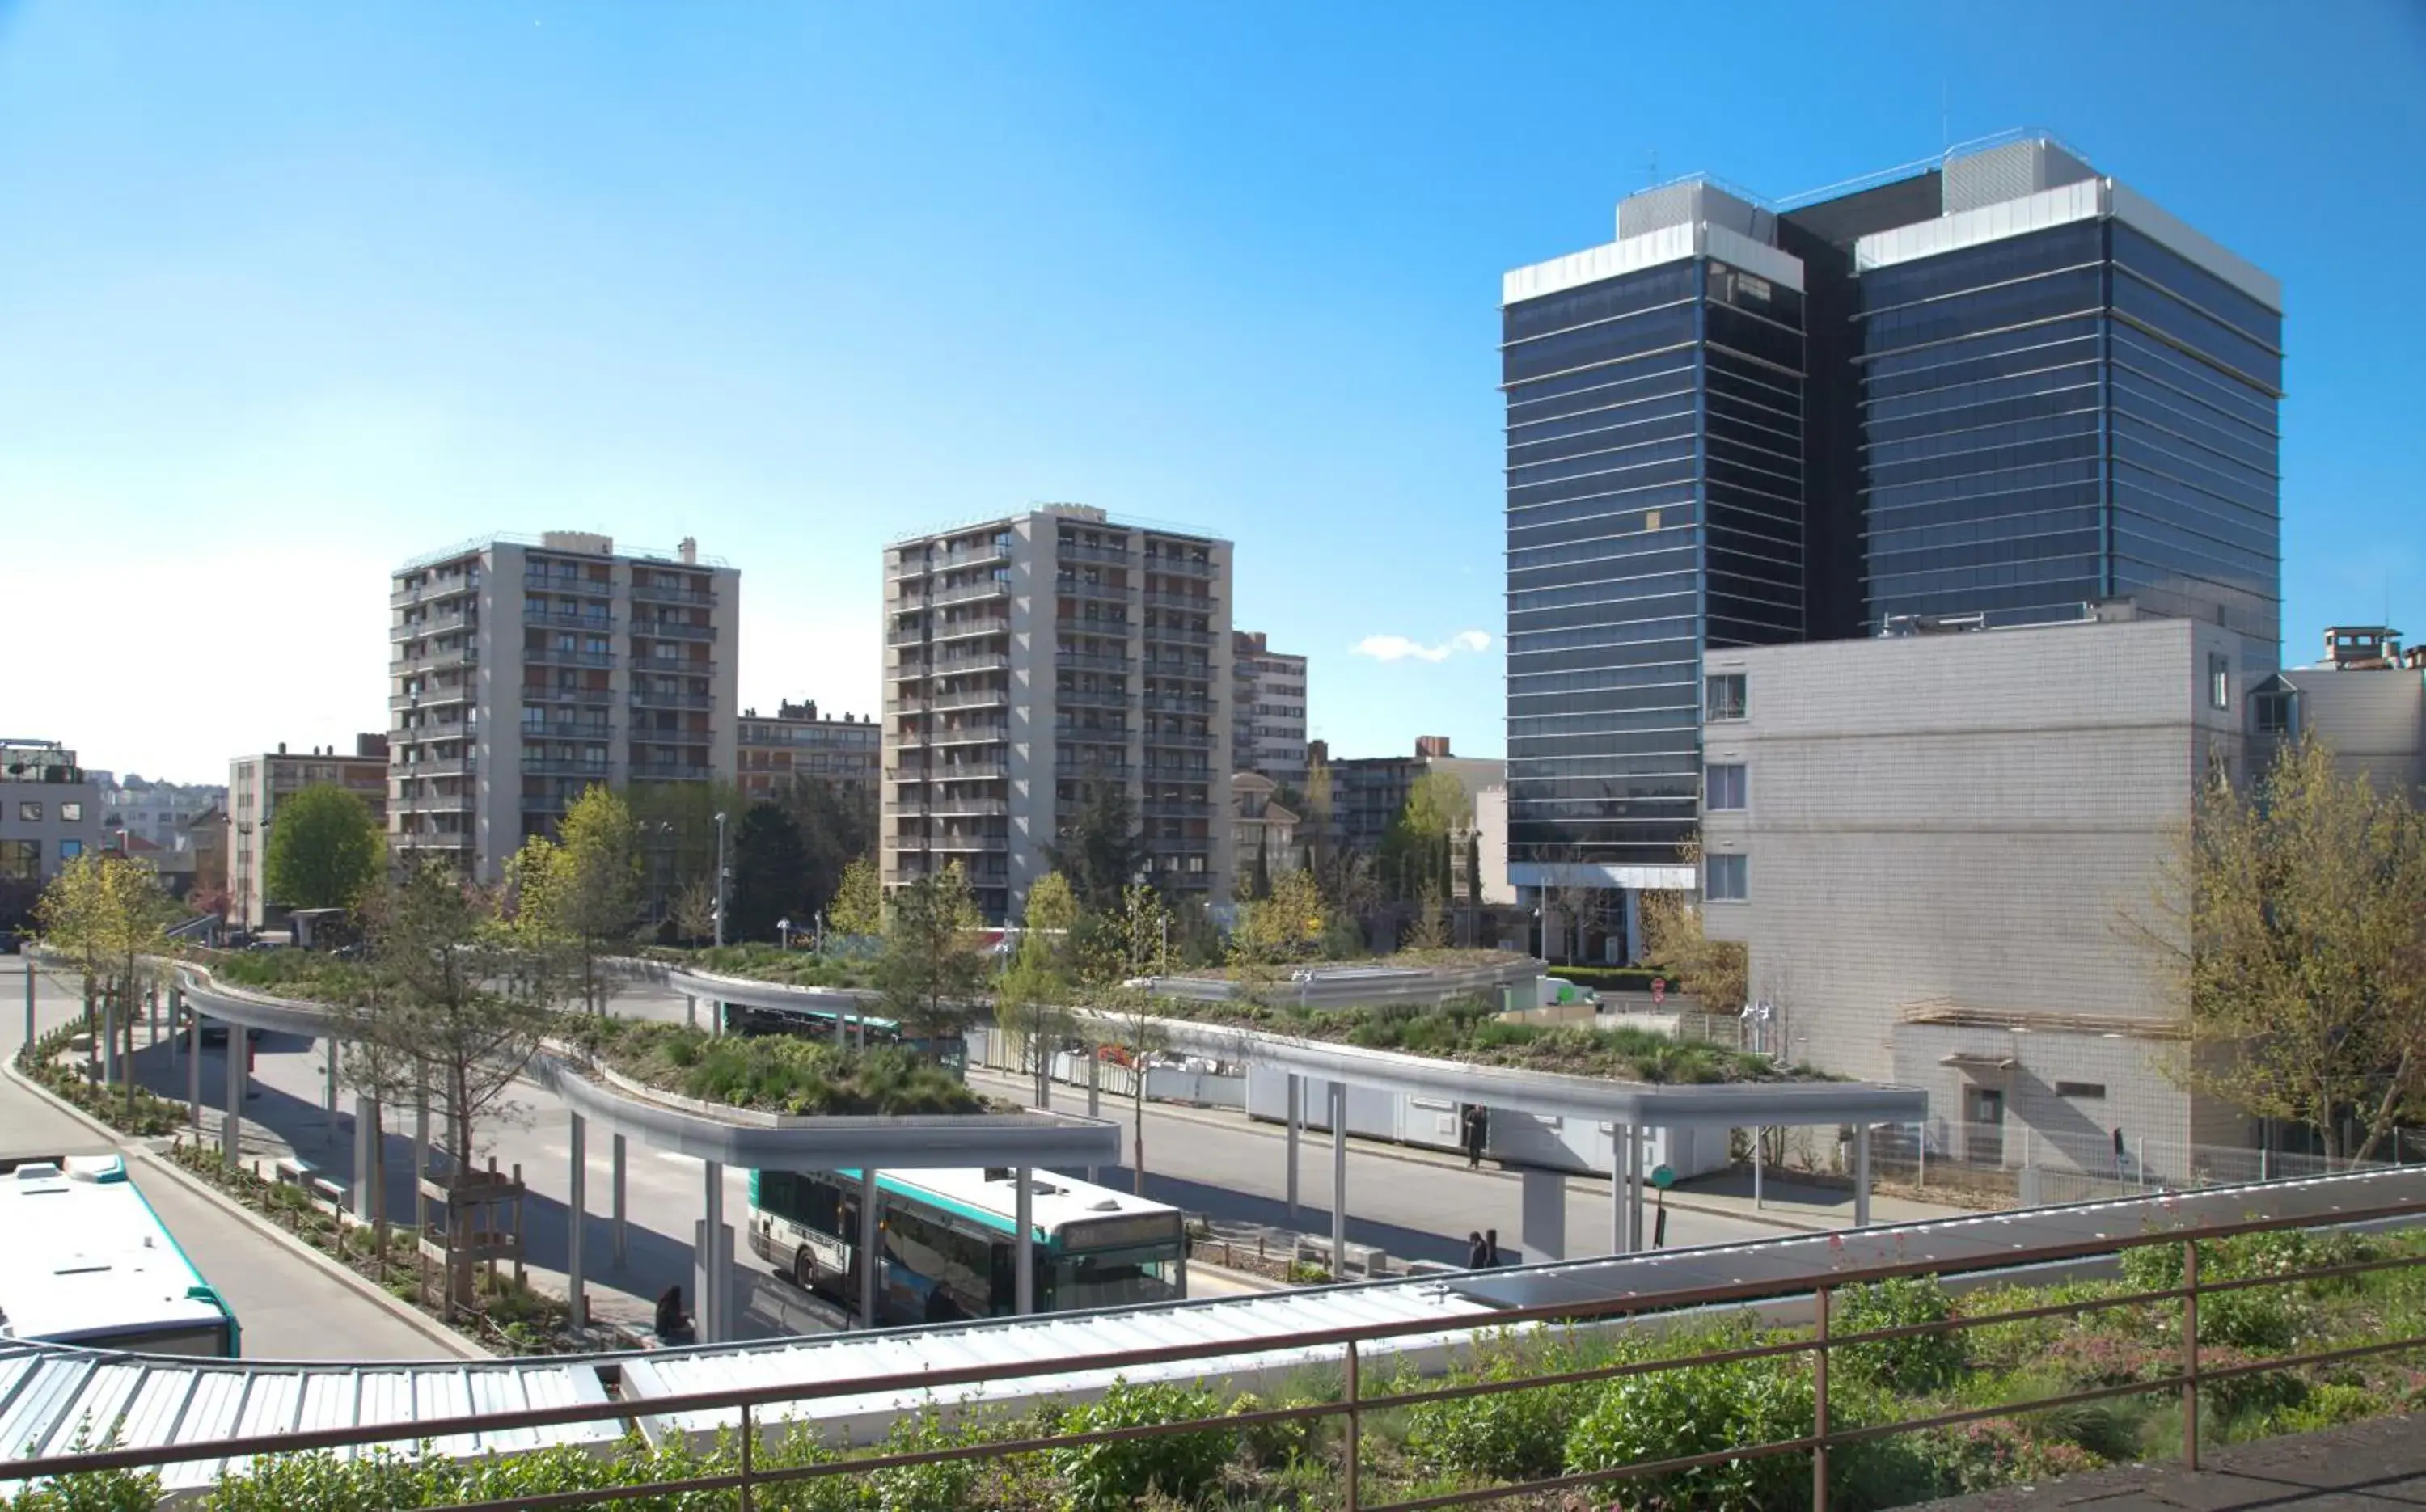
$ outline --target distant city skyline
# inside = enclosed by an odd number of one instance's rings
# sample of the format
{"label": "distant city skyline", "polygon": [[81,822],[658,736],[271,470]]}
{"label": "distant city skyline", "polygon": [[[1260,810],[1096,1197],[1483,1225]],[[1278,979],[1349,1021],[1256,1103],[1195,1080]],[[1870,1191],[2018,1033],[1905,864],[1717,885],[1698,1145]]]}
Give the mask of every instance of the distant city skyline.
{"label": "distant city skyline", "polygon": [[63,740],[96,766],[195,783],[275,738],[336,741],[384,725],[380,584],[433,541],[578,528],[659,547],[689,536],[745,571],[739,701],[874,709],[881,692],[879,546],[938,524],[1069,499],[1236,540],[1236,620],[1308,657],[1308,731],[1344,755],[1391,754],[1433,732],[1480,756],[1504,750],[1504,490],[1496,321],[1499,274],[1606,239],[1624,194],[1704,167],[1774,196],[2012,125],[2049,129],[2283,281],[2284,660],[2307,661],[2322,625],[2379,619],[2426,635],[2426,567],[2408,523],[2426,462],[2411,309],[2352,292],[2352,235],[2394,249],[2426,241],[2402,144],[2426,137],[2426,19],[2394,0],[2296,13],[2259,4],[1994,10],[1886,3],[1811,26],[1806,9],[1748,13],[1717,93],[1706,72],[1639,66],[1697,46],[1696,18],[1549,8],[1520,27],[1495,14],[1345,7],[1312,15],[1250,8],[617,11],[546,0],[504,12],[282,4],[182,14],[104,1],[0,8],[0,202],[19,210],[0,252],[0,514],[19,637],[0,694],[8,732]]}

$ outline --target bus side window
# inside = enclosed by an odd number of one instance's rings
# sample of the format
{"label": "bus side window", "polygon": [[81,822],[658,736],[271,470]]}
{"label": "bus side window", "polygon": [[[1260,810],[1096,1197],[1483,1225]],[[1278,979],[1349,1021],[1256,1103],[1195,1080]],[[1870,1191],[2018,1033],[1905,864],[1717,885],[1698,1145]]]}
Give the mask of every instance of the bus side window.
{"label": "bus side window", "polygon": [[853,1237],[840,1226],[842,1205],[838,1189],[823,1182],[809,1179],[800,1182],[801,1210],[804,1221],[808,1227],[847,1239]]}

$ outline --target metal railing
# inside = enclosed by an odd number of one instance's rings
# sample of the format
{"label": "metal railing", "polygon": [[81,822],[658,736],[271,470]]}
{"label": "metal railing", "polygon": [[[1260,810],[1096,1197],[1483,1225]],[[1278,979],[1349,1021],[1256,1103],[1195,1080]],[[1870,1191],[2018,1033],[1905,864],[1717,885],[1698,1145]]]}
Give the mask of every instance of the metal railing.
{"label": "metal railing", "polygon": [[1880,1126],[1870,1132],[1872,1168],[1883,1178],[2025,1208],[2145,1196],[2218,1186],[2355,1173],[2386,1167],[2421,1153],[2416,1140],[2399,1130],[2368,1160],[2316,1153],[2195,1143],[2127,1134],[2116,1141],[2112,1131],[2093,1127],[2070,1135],[2014,1122],[1982,1123],[1933,1118],[1925,1128],[1912,1125]]}
{"label": "metal railing", "polygon": [[525,646],[522,658],[526,663],[564,665],[592,668],[612,668],[615,664],[614,653],[605,651],[588,651],[572,649],[542,646]]}
{"label": "metal railing", "polygon": [[718,601],[713,589],[687,587],[666,587],[637,580],[631,585],[630,597],[636,601],[712,605]]}
{"label": "metal railing", "polygon": [[718,631],[716,626],[663,619],[641,619],[637,618],[630,623],[630,632],[634,637],[703,642],[712,642],[718,639]]}

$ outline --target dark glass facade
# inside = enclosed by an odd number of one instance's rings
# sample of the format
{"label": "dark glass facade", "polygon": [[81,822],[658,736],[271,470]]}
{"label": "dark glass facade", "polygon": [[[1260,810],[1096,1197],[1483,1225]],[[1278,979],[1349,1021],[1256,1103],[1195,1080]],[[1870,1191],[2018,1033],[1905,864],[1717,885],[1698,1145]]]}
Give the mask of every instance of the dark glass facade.
{"label": "dark glass facade", "polygon": [[1701,656],[1704,648],[1803,638],[1803,311],[1800,292],[1714,260],[1695,257],[1510,305],[1503,312],[1503,379],[1508,402],[1509,715],[1510,861],[1514,863],[1674,866],[1695,831],[1700,773]]}
{"label": "dark glass facade", "polygon": [[2087,602],[2127,595],[2146,611],[2218,621],[2248,638],[2253,668],[2272,668],[2280,653],[2275,412],[2281,375],[2280,315],[2117,220],[2088,219],[1864,272],[1858,277],[1867,606],[1871,629],[1890,615],[1983,615],[1991,625],[2077,619]]}

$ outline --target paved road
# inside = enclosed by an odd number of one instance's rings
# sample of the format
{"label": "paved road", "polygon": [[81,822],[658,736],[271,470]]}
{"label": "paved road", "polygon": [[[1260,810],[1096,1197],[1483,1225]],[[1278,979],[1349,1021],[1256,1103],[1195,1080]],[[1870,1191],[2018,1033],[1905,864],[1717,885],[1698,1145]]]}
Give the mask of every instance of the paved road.
{"label": "paved road", "polygon": [[[1221,1220],[1328,1233],[1331,1164],[1327,1138],[1310,1135],[1303,1147],[1300,1214],[1292,1226],[1286,1206],[1285,1144],[1280,1130],[1230,1114],[1150,1107],[1146,1120],[1147,1194]],[[1468,1231],[1496,1227],[1504,1248],[1520,1250],[1520,1183],[1512,1173],[1411,1161],[1389,1146],[1351,1145],[1348,1178],[1350,1239],[1402,1258],[1464,1263]],[[634,1146],[627,1150],[627,1259],[614,1264],[608,1216],[609,1141],[594,1133],[590,1144],[589,1204],[585,1247],[598,1312],[612,1319],[646,1320],[649,1301],[668,1283],[691,1284],[692,1227],[704,1206],[702,1164]],[[333,1126],[325,1112],[325,1046],[293,1037],[270,1035],[256,1046],[255,1096],[246,1106],[248,1150],[273,1155],[291,1146],[340,1182],[351,1182],[350,1098],[343,1098]],[[543,1279],[560,1276],[566,1251],[570,1119],[550,1095],[526,1086],[507,1119],[489,1129],[481,1154],[522,1168],[528,1192],[526,1238],[530,1265]],[[1797,1227],[1730,1215],[1672,1210],[1667,1239],[1674,1247],[1772,1237]],[[1567,1228],[1570,1254],[1607,1245],[1611,1202],[1606,1183],[1570,1182]],[[392,1214],[411,1218],[409,1132],[392,1117],[384,1151]],[[684,1000],[662,989],[635,984],[614,1002],[612,1010],[633,1017],[680,1020]],[[186,1077],[164,1046],[137,1050],[137,1070],[147,1084],[182,1100]],[[736,1261],[754,1268],[739,1231],[746,1221],[747,1172],[725,1172],[726,1220],[736,1227]],[[224,1049],[205,1047],[202,1085],[205,1102],[216,1102],[224,1085]],[[803,1325],[796,1311],[742,1326],[745,1333],[793,1331]],[[976,1084],[1001,1095],[1023,1096],[1024,1085],[978,1071]],[[45,1022],[75,1011],[65,989],[45,996]],[[1125,1190],[1133,1180],[1125,1167],[1108,1167],[1099,1179]],[[1083,1106],[1083,1092],[1057,1089],[1058,1106]]]}
{"label": "paved road", "polygon": [[[285,1248],[218,1203],[196,1193],[148,1160],[130,1161],[131,1176],[208,1281],[229,1300],[243,1329],[245,1354],[252,1359],[425,1359],[442,1353],[432,1342],[306,1258]],[[113,1149],[107,1140],[9,1080],[0,1078],[0,1154],[100,1153]],[[7,1012],[0,1012],[0,1054],[12,1057],[23,1041],[22,983],[17,957],[0,957],[0,992],[5,992]],[[44,1028],[80,1011],[80,1001],[67,985],[38,981],[38,1015]]]}

